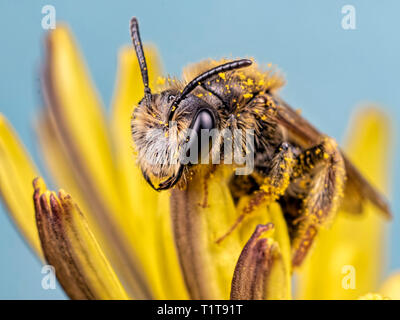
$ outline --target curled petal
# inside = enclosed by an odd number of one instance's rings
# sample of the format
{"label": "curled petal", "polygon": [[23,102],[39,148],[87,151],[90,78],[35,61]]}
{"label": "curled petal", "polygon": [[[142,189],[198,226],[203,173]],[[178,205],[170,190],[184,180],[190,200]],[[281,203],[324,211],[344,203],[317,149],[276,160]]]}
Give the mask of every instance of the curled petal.
{"label": "curled petal", "polygon": [[38,255],[42,258],[42,253],[40,243],[36,226],[34,209],[31,197],[31,181],[39,174],[15,133],[4,117],[0,113],[0,196],[4,202],[11,216],[29,243]]}
{"label": "curled petal", "polygon": [[270,223],[265,225],[258,225],[256,229],[245,246],[238,260],[234,273],[231,290],[231,299],[236,300],[290,299],[289,286],[286,275],[287,271],[277,243],[270,237],[265,237],[269,231],[273,230],[274,224]]}
{"label": "curled petal", "polygon": [[33,183],[35,192],[33,196],[38,230],[45,257],[48,263],[54,267],[58,280],[71,299],[127,299],[128,297],[121,284],[89,228],[85,219],[78,207],[73,201],[71,196],[60,190],[58,196],[53,192],[47,191],[43,181],[38,177]]}

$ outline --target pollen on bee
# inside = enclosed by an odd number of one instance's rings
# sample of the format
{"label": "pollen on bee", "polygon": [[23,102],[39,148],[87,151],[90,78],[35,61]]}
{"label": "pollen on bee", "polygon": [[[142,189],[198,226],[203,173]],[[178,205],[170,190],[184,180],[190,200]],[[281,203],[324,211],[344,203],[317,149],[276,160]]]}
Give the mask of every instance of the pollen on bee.
{"label": "pollen on bee", "polygon": [[264,79],[260,79],[258,82],[258,86],[263,86],[265,83]]}
{"label": "pollen on bee", "polygon": [[197,94],[197,97],[202,97],[203,95],[204,94],[201,93]]}
{"label": "pollen on bee", "polygon": [[160,85],[164,85],[166,81],[166,79],[160,76],[158,76],[156,83],[156,84]]}
{"label": "pollen on bee", "polygon": [[252,86],[254,82],[253,81],[252,79],[248,78],[246,82],[246,85],[251,86]]}
{"label": "pollen on bee", "polygon": [[242,96],[245,98],[251,98],[253,95],[254,94],[248,93],[247,93]]}
{"label": "pollen on bee", "polygon": [[246,77],[245,76],[242,72],[238,72],[238,75],[241,80],[244,80]]}
{"label": "pollen on bee", "polygon": [[223,79],[224,81],[226,78],[226,77],[225,73],[221,73],[223,72],[219,73],[218,72],[219,77]]}

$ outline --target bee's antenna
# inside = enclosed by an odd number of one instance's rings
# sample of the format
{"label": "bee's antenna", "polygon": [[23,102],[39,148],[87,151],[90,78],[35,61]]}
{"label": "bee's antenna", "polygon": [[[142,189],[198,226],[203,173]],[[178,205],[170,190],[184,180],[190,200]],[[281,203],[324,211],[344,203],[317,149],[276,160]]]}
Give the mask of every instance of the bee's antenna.
{"label": "bee's antenna", "polygon": [[147,100],[147,102],[150,102],[150,99],[151,91],[149,87],[148,71],[144,53],[140,36],[139,29],[138,21],[136,17],[131,18],[130,26],[131,34],[133,44],[138,60],[142,76],[142,78],[144,86],[145,96]]}
{"label": "bee's antenna", "polygon": [[248,59],[241,59],[230,62],[226,63],[211,69],[201,74],[187,84],[183,90],[174,100],[171,105],[168,118],[168,123],[171,121],[175,111],[180,102],[191,92],[199,85],[203,82],[207,80],[211,77],[219,73],[241,68],[249,66],[252,64],[252,61]]}

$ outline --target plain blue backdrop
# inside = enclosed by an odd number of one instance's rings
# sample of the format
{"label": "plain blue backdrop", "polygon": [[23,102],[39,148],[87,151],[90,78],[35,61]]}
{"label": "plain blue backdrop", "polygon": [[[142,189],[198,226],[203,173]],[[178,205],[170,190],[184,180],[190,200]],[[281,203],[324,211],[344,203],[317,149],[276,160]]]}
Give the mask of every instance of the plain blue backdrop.
{"label": "plain blue backdrop", "polygon": [[[207,57],[217,58],[224,56],[238,57],[252,56],[261,62],[277,64],[285,74],[288,82],[281,95],[326,133],[341,140],[353,108],[365,101],[378,102],[392,117],[393,123],[397,125],[399,118],[400,94],[399,85],[400,61],[399,20],[400,1],[387,1],[245,1],[241,0],[189,1],[160,0],[156,1],[64,1],[0,0],[0,111],[10,120],[38,164],[40,159],[31,123],[40,105],[38,69],[41,58],[44,31],[41,26],[42,7],[47,4],[55,5],[57,21],[65,21],[71,26],[105,104],[109,106],[114,86],[117,51],[124,44],[130,43],[128,24],[132,16],[139,16],[143,40],[155,43],[161,52],[166,72],[179,76],[183,66]],[[44,291],[41,287],[42,276],[40,263],[29,250],[8,218],[3,208],[0,208],[0,298],[47,299],[66,298],[61,289]],[[395,252],[400,239],[399,232],[400,202],[395,191],[400,189],[400,169],[398,161],[394,161],[392,204],[396,216],[392,225],[390,271],[400,267],[400,252]],[[342,17],[341,8],[347,4],[353,5],[356,10],[356,30],[344,30],[341,26]],[[395,126],[395,150],[399,147],[399,128]]]}

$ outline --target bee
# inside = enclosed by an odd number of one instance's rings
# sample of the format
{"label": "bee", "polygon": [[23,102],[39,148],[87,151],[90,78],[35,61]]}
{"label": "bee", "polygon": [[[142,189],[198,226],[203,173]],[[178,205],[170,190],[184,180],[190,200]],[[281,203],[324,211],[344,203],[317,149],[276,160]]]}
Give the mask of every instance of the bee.
{"label": "bee", "polygon": [[[323,134],[284,101],[277,92],[285,83],[278,73],[263,69],[250,59],[212,61],[205,60],[186,69],[184,81],[175,80],[169,81],[165,89],[155,95],[150,91],[147,66],[142,46],[137,18],[131,18],[131,36],[138,60],[144,85],[144,96],[133,112],[131,126],[132,134],[138,156],[138,163],[147,182],[157,191],[175,188],[184,189],[190,178],[190,172],[202,164],[184,163],[178,161],[189,147],[194,145],[200,149],[207,148],[207,153],[222,154],[223,138],[219,137],[212,142],[188,138],[184,131],[191,128],[199,137],[201,130],[254,130],[254,171],[247,175],[232,175],[229,184],[232,195],[236,202],[243,196],[251,196],[250,205],[278,201],[287,221],[293,248],[292,259],[293,266],[299,266],[304,259],[319,229],[333,218],[340,205],[353,212],[360,213],[368,200],[389,218],[391,214],[387,201],[361,174],[345,155],[333,138]],[[175,123],[176,139],[170,139],[171,122]],[[158,161],[173,158],[177,161]],[[238,218],[238,223],[242,220],[243,216]]]}

